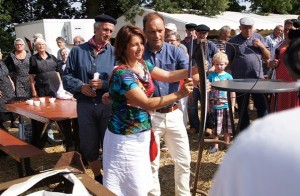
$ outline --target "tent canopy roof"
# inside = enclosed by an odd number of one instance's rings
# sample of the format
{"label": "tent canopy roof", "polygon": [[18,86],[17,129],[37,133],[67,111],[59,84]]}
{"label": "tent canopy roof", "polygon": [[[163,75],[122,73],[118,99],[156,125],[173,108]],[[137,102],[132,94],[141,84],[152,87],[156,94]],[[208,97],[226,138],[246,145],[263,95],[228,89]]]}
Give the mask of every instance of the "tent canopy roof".
{"label": "tent canopy roof", "polygon": [[[176,24],[178,33],[181,35],[181,38],[185,37],[185,24],[190,23],[194,23],[198,25],[203,24],[207,25],[211,29],[211,33],[216,32],[222,27],[226,25],[230,26],[233,30],[239,30],[239,20],[244,17],[251,17],[255,22],[254,29],[260,30],[274,30],[275,26],[280,24],[283,25],[286,19],[296,19],[299,15],[289,15],[271,14],[267,16],[263,16],[255,14],[249,13],[245,13],[228,11],[216,16],[204,16],[189,14],[174,14],[158,12],[164,16],[165,23],[172,23]],[[143,29],[143,25],[142,21],[144,16],[145,15],[150,12],[155,12],[154,10],[150,9],[143,8],[145,11],[142,17],[138,15],[135,18],[135,25]],[[115,37],[120,28],[125,25],[131,23],[125,20],[125,16],[121,16],[117,21],[118,21],[116,28],[112,36]]]}
{"label": "tent canopy roof", "polygon": [[244,13],[227,11],[220,15],[214,16],[214,17],[194,15],[192,14],[173,14],[165,13],[161,12],[162,15],[169,18],[173,18],[174,20],[186,23],[204,24],[208,26],[213,30],[219,30],[222,26],[227,25],[231,27],[233,29],[238,29],[239,27],[239,20],[244,17],[248,17],[252,18],[255,22],[254,27],[255,29],[264,30],[270,30],[274,29],[275,26],[281,24],[283,25],[285,20],[288,19],[295,19],[299,16],[295,15],[287,15],[271,14],[267,16],[257,15],[258,14]]}

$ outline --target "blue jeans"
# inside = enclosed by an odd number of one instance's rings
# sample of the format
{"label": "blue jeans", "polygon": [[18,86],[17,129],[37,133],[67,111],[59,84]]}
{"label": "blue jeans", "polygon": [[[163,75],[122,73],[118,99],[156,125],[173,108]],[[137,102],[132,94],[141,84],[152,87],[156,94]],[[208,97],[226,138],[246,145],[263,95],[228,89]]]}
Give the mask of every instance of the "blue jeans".
{"label": "blue jeans", "polygon": [[189,97],[188,104],[188,116],[189,120],[190,128],[195,128],[197,132],[199,131],[200,123],[198,107],[198,102],[200,102],[200,92],[198,88],[194,88],[193,90],[192,97]]}
{"label": "blue jeans", "polygon": [[[237,100],[236,98],[239,110],[239,117],[240,115],[244,97],[245,95],[246,97],[243,115],[240,123],[240,131],[241,131],[246,128],[247,128],[250,123],[248,111],[248,107],[250,98],[250,95],[248,94],[244,94],[238,93],[236,94]],[[264,116],[268,113],[268,109],[267,104],[263,95],[263,94],[254,93],[252,94],[251,95],[254,103],[254,107],[257,109],[257,118],[260,118]]]}

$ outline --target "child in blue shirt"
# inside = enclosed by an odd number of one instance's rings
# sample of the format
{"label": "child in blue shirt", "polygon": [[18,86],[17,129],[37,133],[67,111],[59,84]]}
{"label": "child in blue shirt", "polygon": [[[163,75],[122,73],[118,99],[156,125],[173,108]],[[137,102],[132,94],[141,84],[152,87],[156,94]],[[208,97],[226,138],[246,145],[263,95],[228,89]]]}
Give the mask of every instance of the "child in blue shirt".
{"label": "child in blue shirt", "polygon": [[[216,127],[212,129],[213,139],[219,139],[220,134],[224,134],[224,141],[228,144],[230,143],[230,139],[232,131],[230,116],[228,105],[228,100],[226,91],[217,90],[212,88],[209,94],[209,108],[212,113],[216,123]],[[231,80],[234,78],[229,74],[225,70],[229,62],[228,58],[226,54],[222,52],[219,52],[214,55],[213,60],[213,64],[215,67],[215,71],[209,74],[208,77],[209,81],[212,82],[224,80]],[[231,91],[230,97],[232,102],[233,110],[234,112],[235,98],[235,93]],[[218,151],[218,144],[216,144],[210,149],[209,153],[214,153]]]}

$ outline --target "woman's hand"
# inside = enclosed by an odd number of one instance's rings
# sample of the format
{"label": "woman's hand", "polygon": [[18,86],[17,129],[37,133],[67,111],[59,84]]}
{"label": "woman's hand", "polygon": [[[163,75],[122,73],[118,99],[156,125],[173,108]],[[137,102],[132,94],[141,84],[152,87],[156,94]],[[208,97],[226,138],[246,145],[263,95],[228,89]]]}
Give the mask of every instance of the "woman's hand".
{"label": "woman's hand", "polygon": [[194,85],[193,82],[192,78],[187,78],[182,86],[179,91],[179,92],[182,97],[186,97],[188,95],[193,92]]}

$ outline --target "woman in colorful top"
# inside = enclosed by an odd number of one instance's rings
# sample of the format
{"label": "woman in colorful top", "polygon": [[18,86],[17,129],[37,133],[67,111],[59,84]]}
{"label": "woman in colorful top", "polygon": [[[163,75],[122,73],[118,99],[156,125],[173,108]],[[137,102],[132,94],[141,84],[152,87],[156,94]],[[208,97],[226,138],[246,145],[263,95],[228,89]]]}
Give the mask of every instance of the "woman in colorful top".
{"label": "woman in colorful top", "polygon": [[[231,123],[228,107],[228,101],[227,92],[214,89],[212,89],[209,95],[209,100],[210,110],[213,114],[216,123],[216,127],[212,129],[213,137],[215,139],[219,139],[219,134],[224,134],[224,139],[227,144],[231,143],[230,142],[230,136],[232,132]],[[222,52],[219,52],[214,55],[213,60],[213,64],[215,68],[215,71],[209,74],[208,77],[209,81],[212,82],[224,80],[231,80],[233,79],[231,75],[224,70],[228,64],[228,58],[226,54]],[[234,112],[235,98],[235,93],[231,92],[230,96],[232,102],[233,110]],[[210,149],[210,153],[214,153],[218,151],[218,144],[215,144],[213,148]]]}
{"label": "woman in colorful top", "polygon": [[[188,77],[187,69],[169,72],[153,66],[150,62],[143,61],[142,57],[146,40],[142,30],[134,26],[128,25],[121,28],[116,37],[115,44],[115,54],[116,58],[119,62],[119,66],[115,68],[110,79],[109,86],[110,97],[112,100],[112,115],[105,135],[104,142],[103,157],[104,185],[118,196],[125,195],[146,195],[152,188],[152,176],[149,153],[151,123],[149,111],[164,107],[186,96],[192,91],[193,87],[192,79],[187,79],[182,88],[177,92],[161,97],[151,97],[154,90],[152,79],[168,82],[177,81]],[[193,68],[194,73],[197,68]]]}

